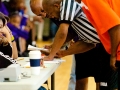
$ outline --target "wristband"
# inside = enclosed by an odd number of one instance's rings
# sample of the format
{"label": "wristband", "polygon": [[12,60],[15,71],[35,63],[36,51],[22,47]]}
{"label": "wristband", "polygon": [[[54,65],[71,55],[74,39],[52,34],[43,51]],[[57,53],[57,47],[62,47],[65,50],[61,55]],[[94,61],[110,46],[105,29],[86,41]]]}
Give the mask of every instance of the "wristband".
{"label": "wristband", "polygon": [[12,34],[11,41],[12,42],[16,41],[15,40],[13,35]]}

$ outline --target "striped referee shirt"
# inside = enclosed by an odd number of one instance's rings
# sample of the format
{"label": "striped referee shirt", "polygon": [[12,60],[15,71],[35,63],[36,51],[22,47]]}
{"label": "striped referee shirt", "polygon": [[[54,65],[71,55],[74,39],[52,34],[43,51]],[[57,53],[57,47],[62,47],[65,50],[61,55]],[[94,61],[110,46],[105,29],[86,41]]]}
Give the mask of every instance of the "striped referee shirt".
{"label": "striped referee shirt", "polygon": [[82,5],[78,3],[74,0],[62,0],[61,4],[60,5],[60,16],[59,20],[62,24],[62,22],[70,23],[72,28],[77,34],[79,38],[79,40],[83,40],[84,42],[91,43],[100,43],[100,42],[99,38],[95,29],[90,23],[83,12],[81,6]]}

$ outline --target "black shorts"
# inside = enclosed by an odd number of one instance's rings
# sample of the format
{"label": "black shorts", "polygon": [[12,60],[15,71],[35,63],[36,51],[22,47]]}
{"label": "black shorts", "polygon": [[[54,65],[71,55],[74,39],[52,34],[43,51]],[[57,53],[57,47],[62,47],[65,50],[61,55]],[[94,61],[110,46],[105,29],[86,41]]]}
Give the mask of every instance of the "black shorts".
{"label": "black shorts", "polygon": [[108,84],[109,86],[110,84],[110,88],[117,88],[117,83],[118,83],[117,81],[118,77],[117,75],[118,73],[114,71],[110,68],[110,55],[105,51],[103,46],[100,44],[99,44],[96,46],[97,47],[87,52],[79,54],[75,54],[76,66],[76,80],[82,79],[88,77],[92,76],[93,77],[94,77],[96,82],[107,82]]}

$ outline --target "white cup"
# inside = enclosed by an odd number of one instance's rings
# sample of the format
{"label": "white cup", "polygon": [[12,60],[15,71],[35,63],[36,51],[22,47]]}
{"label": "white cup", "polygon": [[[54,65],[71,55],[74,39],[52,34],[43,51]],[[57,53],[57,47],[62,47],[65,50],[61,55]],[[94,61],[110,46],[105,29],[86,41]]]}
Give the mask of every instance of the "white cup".
{"label": "white cup", "polygon": [[30,66],[31,70],[31,74],[34,75],[39,75],[40,73],[40,64],[41,56],[41,52],[36,50],[32,51],[30,51],[29,54]]}

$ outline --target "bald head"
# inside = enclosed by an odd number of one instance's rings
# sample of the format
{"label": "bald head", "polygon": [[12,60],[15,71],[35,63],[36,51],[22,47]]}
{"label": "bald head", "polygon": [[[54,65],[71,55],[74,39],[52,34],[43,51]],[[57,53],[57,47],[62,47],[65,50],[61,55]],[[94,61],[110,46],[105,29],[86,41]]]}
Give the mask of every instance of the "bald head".
{"label": "bald head", "polygon": [[44,19],[44,17],[48,18],[52,18],[59,17],[60,12],[59,14],[60,8],[59,7],[61,0],[30,0],[30,6],[33,13],[39,16],[42,16]]}
{"label": "bald head", "polygon": [[39,15],[40,12],[43,8],[42,4],[43,0],[30,0],[30,5],[31,9],[34,14]]}

